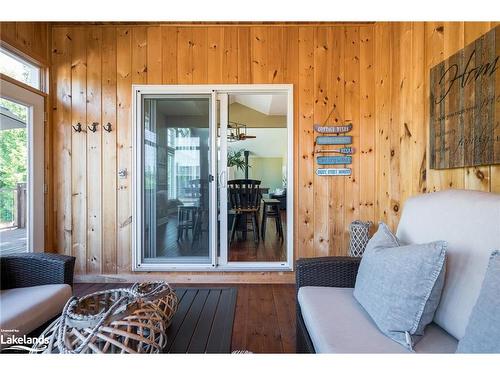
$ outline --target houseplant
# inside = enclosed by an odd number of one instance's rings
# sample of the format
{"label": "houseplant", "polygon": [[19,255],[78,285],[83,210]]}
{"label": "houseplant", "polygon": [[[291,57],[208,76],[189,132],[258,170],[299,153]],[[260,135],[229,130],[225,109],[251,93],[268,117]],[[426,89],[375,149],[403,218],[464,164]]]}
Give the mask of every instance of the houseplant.
{"label": "houseplant", "polygon": [[235,150],[228,150],[227,160],[228,174],[228,178],[230,179],[234,179],[235,171],[239,169],[239,170],[244,171],[247,165],[247,164],[244,157],[244,149],[241,149],[237,151]]}

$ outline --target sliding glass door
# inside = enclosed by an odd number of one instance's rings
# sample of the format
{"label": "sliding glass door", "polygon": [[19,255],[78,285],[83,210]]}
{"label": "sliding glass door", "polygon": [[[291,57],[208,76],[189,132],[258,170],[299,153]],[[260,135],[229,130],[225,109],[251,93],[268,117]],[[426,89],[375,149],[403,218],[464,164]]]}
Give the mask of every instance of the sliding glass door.
{"label": "sliding glass door", "polygon": [[218,142],[220,146],[218,163],[219,181],[220,250],[219,265],[231,269],[243,270],[264,269],[281,269],[288,266],[290,244],[288,230],[293,206],[288,204],[289,194],[288,184],[289,156],[289,92],[281,90],[260,91],[255,89],[234,91],[218,94],[221,105],[220,116],[220,128]]}
{"label": "sliding glass door", "polygon": [[144,86],[134,87],[134,219],[134,271],[174,270],[292,270],[293,254],[291,225],[293,221],[291,172],[292,126],[293,97],[290,85],[266,85]]}
{"label": "sliding glass door", "polygon": [[179,265],[213,265],[211,244],[210,215],[212,211],[210,195],[213,176],[211,169],[212,96],[208,95],[145,95],[141,97],[141,154],[140,175],[142,182],[139,188],[143,206],[141,211],[142,233],[142,252],[139,264],[160,263]]}

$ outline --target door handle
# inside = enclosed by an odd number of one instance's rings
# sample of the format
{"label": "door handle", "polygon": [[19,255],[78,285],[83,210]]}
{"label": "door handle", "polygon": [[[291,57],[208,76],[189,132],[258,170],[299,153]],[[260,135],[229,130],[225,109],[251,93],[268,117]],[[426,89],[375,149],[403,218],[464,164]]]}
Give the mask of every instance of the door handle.
{"label": "door handle", "polygon": [[[226,171],[224,170],[220,172],[219,177],[219,182],[221,186],[221,187],[226,188],[226,186],[227,182],[225,177],[226,175]],[[224,179],[223,177],[224,175]]]}

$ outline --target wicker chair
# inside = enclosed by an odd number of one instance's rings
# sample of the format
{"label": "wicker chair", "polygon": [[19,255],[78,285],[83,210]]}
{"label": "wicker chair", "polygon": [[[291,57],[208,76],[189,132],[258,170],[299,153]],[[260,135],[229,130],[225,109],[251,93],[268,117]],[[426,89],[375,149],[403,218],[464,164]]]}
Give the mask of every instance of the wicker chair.
{"label": "wicker chair", "polygon": [[[0,267],[1,281],[0,288],[2,292],[2,313],[0,319],[0,325],[4,329],[18,329],[16,336],[26,335],[30,337],[36,337],[60,314],[67,299],[71,297],[71,291],[73,284],[73,274],[75,262],[75,258],[70,256],[42,253],[19,254],[0,257]],[[29,300],[29,294],[35,297]],[[3,343],[0,348],[4,348]]]}
{"label": "wicker chair", "polygon": [[56,254],[42,253],[32,253],[28,254],[19,254],[0,257],[0,265],[1,281],[0,290],[34,286],[52,284],[67,284],[73,287],[73,273],[75,261],[74,257]]}
{"label": "wicker chair", "polygon": [[[360,262],[360,258],[348,257],[320,257],[321,258],[298,259],[296,266],[296,293],[298,293],[299,288],[303,286],[319,286],[332,287],[353,288],[355,283],[356,277]],[[297,321],[296,328],[296,353],[315,353],[314,347],[304,322],[298,302],[297,301],[296,308]]]}

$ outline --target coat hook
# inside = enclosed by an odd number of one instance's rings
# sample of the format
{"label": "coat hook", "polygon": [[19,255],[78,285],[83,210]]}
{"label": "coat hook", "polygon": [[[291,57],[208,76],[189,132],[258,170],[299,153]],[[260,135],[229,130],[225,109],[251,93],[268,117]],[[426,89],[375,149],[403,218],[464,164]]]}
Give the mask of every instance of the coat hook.
{"label": "coat hook", "polygon": [[112,131],[112,126],[110,122],[108,122],[107,125],[106,125],[103,127],[105,131],[110,132]]}
{"label": "coat hook", "polygon": [[95,133],[97,131],[97,127],[99,123],[97,122],[93,122],[92,125],[88,126],[88,128],[91,132]]}
{"label": "coat hook", "polygon": [[82,130],[82,126],[80,122],[78,122],[75,127],[73,124],[73,128],[75,131],[76,132],[80,133]]}

